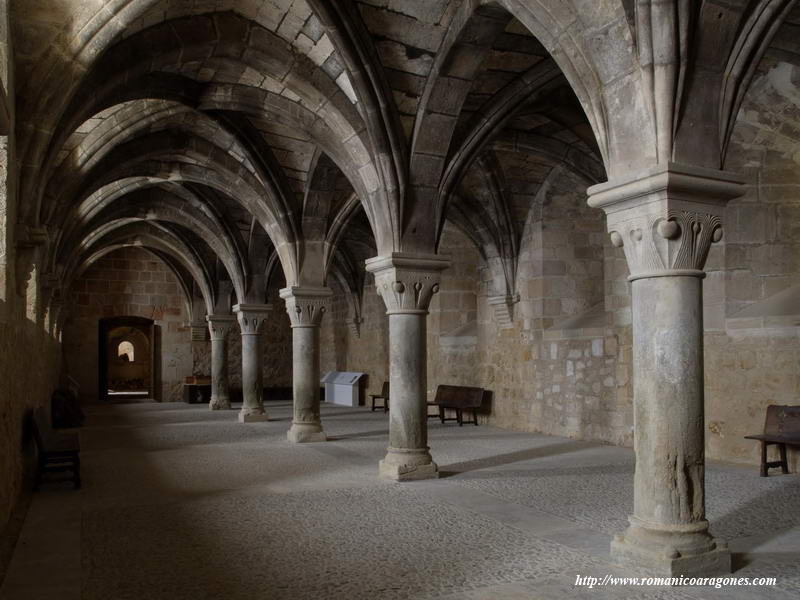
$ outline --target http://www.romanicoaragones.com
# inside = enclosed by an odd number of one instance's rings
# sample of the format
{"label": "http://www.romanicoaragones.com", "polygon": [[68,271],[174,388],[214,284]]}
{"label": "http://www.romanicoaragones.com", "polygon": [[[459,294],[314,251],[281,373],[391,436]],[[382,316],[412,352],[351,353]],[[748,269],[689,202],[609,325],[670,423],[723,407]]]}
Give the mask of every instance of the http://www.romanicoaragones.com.
{"label": "http://www.romanicoaragones.com", "polygon": [[586,587],[590,588],[608,586],[709,586],[719,589],[729,586],[776,586],[776,578],[772,577],[753,578],[747,577],[687,577],[683,576],[659,577],[623,577],[607,574],[603,577],[577,575],[574,587]]}

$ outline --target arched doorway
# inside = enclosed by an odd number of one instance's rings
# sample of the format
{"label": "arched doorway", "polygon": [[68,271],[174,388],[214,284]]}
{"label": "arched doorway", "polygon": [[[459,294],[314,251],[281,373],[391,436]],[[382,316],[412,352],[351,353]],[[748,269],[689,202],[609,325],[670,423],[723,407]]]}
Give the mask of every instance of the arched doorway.
{"label": "arched doorway", "polygon": [[99,320],[99,346],[98,350],[99,364],[99,384],[98,397],[102,400],[115,399],[141,399],[156,398],[156,359],[156,349],[155,328],[153,320],[141,317],[113,317]]}

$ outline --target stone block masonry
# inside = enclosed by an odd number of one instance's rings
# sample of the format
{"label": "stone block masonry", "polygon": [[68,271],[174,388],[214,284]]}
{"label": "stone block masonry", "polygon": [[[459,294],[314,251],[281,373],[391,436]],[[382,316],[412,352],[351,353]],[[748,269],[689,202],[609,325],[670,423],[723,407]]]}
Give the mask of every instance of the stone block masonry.
{"label": "stone block masonry", "polygon": [[[177,280],[165,263],[145,250],[127,247],[110,253],[93,264],[74,284],[69,299],[72,308],[71,317],[65,325],[64,340],[67,372],[81,384],[83,398],[90,400],[97,397],[97,330],[99,319],[112,316],[139,316],[153,319],[160,330],[160,345],[161,353],[159,401],[180,401],[184,377],[192,375],[210,375],[210,341],[192,342],[190,323],[194,317],[188,314],[183,292]],[[291,332],[286,314],[281,310],[270,317],[265,326],[263,349],[264,380],[266,386],[291,387]],[[241,337],[237,331],[228,337],[230,384],[232,389],[241,390]],[[268,291],[273,304],[279,301],[277,284]]]}
{"label": "stone block masonry", "polygon": [[81,385],[81,397],[87,401],[97,398],[98,340],[98,323],[101,318],[115,316],[137,316],[153,319],[159,330],[158,336],[161,358],[156,394],[158,399],[164,401],[180,401],[184,377],[194,374],[193,361],[203,359],[192,354],[203,354],[201,349],[192,347],[190,321],[182,291],[177,280],[165,263],[147,251],[136,248],[124,248],[109,253],[88,268],[80,279],[75,281],[68,299],[73,308],[64,330],[65,370]]}

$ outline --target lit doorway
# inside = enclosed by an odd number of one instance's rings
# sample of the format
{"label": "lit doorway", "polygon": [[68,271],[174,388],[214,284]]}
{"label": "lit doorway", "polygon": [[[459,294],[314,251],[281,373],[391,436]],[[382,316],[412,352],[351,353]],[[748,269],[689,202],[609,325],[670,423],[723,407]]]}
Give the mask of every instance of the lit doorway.
{"label": "lit doorway", "polygon": [[153,320],[141,317],[114,317],[99,320],[99,399],[104,400],[137,400],[156,399],[156,349],[155,328]]}

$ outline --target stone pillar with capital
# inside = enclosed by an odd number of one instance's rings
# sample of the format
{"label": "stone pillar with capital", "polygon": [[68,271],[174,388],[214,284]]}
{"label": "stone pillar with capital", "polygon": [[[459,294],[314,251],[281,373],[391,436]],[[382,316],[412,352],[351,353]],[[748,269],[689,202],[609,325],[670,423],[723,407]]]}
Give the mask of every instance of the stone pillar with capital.
{"label": "stone pillar with capital", "polygon": [[330,307],[332,291],[324,287],[290,287],[280,290],[280,296],[286,301],[286,308],[291,322],[293,342],[293,422],[287,434],[288,441],[299,443],[327,441],[320,419],[320,326],[324,315]]}
{"label": "stone pillar with capital", "polygon": [[379,464],[379,476],[399,481],[433,478],[438,477],[438,468],[431,456],[427,442],[427,361],[426,330],[428,310],[433,294],[438,292],[442,271],[450,266],[448,260],[435,255],[414,255],[402,253],[394,253],[388,256],[375,257],[366,261],[366,269],[375,275],[376,290],[386,304],[389,321],[390,371],[391,398],[389,444],[385,458]]}
{"label": "stone pillar with capital", "polygon": [[266,320],[273,306],[266,304],[237,304],[233,308],[239,323],[242,339],[242,375],[243,405],[239,414],[239,422],[251,422],[266,421],[268,418],[263,406],[263,358],[261,338]]}
{"label": "stone pillar with capital", "polygon": [[703,269],[711,244],[723,238],[722,218],[726,202],[744,193],[742,181],[730,173],[670,163],[638,174],[591,187],[589,205],[604,209],[613,246],[623,248],[630,271],[633,325],[634,387],[634,444],[636,455],[633,514],[625,531],[615,536],[611,546],[613,556],[624,565],[647,568],[669,575],[706,576],[731,572],[731,558],[726,544],[713,538],[705,517],[703,323],[702,281],[705,275]]}
{"label": "stone pillar with capital", "polygon": [[225,410],[231,408],[229,388],[228,367],[228,339],[229,335],[236,325],[236,317],[232,315],[207,315],[208,328],[211,342],[211,370],[212,388],[209,409],[214,410]]}

